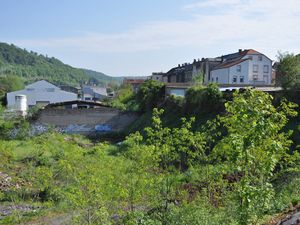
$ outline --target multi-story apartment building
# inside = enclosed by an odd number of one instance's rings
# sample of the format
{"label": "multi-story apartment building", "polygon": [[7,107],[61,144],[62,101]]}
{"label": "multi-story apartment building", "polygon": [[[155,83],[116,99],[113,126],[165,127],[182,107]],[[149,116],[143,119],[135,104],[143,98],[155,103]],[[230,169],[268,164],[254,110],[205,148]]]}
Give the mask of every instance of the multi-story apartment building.
{"label": "multi-story apartment building", "polygon": [[227,84],[250,85],[272,85],[272,60],[263,54],[256,51],[252,49],[244,50],[240,50],[236,53],[222,56],[222,62],[213,68],[210,73],[210,77],[209,82],[214,82],[220,84]]}

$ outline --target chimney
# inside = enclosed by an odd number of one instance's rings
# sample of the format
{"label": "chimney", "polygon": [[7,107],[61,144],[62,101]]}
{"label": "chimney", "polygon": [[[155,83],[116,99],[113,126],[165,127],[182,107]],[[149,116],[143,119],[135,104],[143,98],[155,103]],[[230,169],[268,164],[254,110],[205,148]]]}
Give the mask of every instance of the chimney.
{"label": "chimney", "polygon": [[178,68],[179,67],[182,65],[178,64]]}
{"label": "chimney", "polygon": [[239,53],[243,52],[242,51],[242,49],[239,49]]}

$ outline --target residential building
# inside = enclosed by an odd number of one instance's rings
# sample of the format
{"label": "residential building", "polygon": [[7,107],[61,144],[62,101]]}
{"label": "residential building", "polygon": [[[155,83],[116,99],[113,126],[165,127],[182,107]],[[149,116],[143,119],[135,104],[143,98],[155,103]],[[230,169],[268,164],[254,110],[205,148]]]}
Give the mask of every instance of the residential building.
{"label": "residential building", "polygon": [[101,101],[106,98],[108,97],[107,89],[106,87],[88,86],[83,85],[82,88],[82,100],[89,101]]}
{"label": "residential building", "polygon": [[166,74],[162,72],[153,72],[151,76],[151,79],[154,80],[158,81],[163,82],[163,76]]}
{"label": "residential building", "polygon": [[134,92],[137,93],[142,83],[143,84],[147,79],[148,81],[149,77],[128,77],[124,79],[123,82],[124,85],[128,85],[132,86]]}
{"label": "residential building", "polygon": [[29,108],[36,105],[40,105],[42,106],[47,105],[51,103],[55,103],[60,102],[77,100],[78,99],[78,95],[77,94],[61,90],[60,88],[51,83],[44,80],[41,80],[26,86],[25,89],[8,93],[7,94],[7,104],[8,108],[14,108],[16,105],[16,96],[18,96],[22,95],[26,96],[27,101],[27,105]]}
{"label": "residential building", "polygon": [[198,60],[194,59],[193,63],[190,63],[178,64],[178,66],[173,68],[163,75],[163,82],[170,83],[191,83],[193,82],[193,78],[199,75],[203,75],[203,83],[205,84],[209,83],[210,77],[210,71],[217,65],[221,63],[221,58],[203,58],[200,60],[199,58]]}
{"label": "residential building", "polygon": [[222,60],[221,63],[216,66],[211,70],[209,82],[212,82],[220,84],[246,85],[272,85],[272,60],[263,54],[251,49],[244,50],[240,49],[238,52],[231,54],[226,55],[221,57]]}

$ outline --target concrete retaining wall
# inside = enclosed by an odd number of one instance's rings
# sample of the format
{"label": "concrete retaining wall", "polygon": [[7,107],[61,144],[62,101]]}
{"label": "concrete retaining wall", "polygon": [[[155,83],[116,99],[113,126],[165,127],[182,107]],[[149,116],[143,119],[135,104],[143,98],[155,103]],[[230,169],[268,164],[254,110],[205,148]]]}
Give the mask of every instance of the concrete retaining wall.
{"label": "concrete retaining wall", "polygon": [[78,133],[82,132],[95,131],[95,125],[103,125],[111,127],[111,131],[122,131],[133,122],[138,118],[137,114],[124,112],[113,108],[105,107],[99,107],[101,108],[79,109],[59,109],[47,108],[41,111],[37,120],[36,123],[47,124],[57,126],[71,131],[68,133]]}

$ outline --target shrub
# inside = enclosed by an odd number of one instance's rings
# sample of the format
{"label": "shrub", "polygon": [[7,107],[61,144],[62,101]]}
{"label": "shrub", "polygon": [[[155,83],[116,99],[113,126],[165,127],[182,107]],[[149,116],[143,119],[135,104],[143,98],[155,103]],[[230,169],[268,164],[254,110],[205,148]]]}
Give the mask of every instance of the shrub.
{"label": "shrub", "polygon": [[200,86],[196,86],[188,89],[185,96],[186,100],[185,105],[186,113],[191,114],[198,114],[202,112],[219,112],[223,107],[224,102],[223,98],[222,93],[219,89],[219,87],[215,84],[210,84],[206,87]]}

